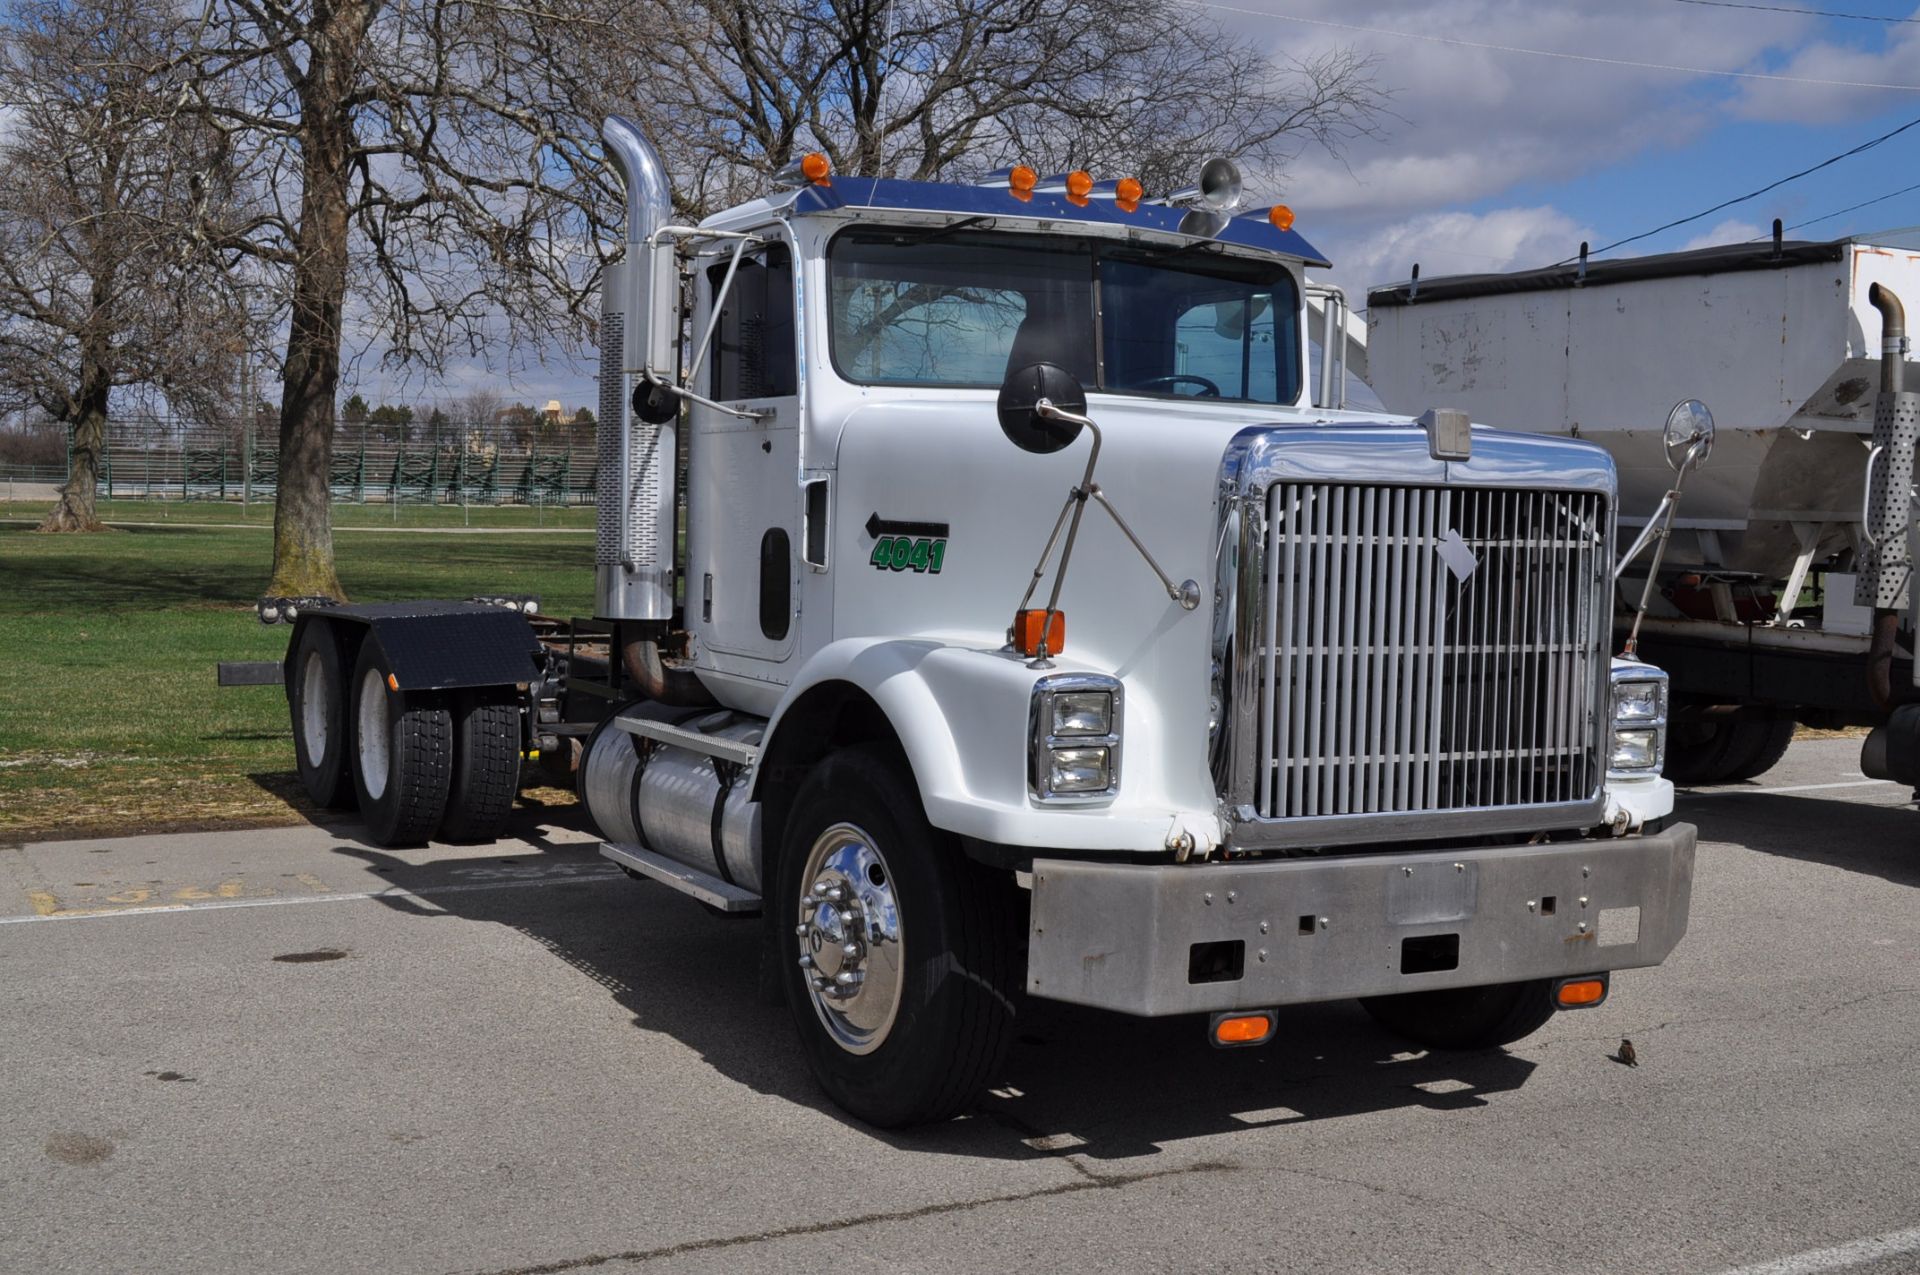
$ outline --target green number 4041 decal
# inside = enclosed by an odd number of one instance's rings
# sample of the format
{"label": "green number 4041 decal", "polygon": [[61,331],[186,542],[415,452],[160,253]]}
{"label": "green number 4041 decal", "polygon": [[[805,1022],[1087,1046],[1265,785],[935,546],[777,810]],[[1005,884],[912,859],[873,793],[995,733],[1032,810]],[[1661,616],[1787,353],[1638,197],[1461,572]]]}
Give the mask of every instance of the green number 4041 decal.
{"label": "green number 4041 decal", "polygon": [[945,538],[883,536],[878,538],[870,558],[870,564],[876,568],[897,571],[911,570],[918,573],[938,574],[942,568],[947,542]]}

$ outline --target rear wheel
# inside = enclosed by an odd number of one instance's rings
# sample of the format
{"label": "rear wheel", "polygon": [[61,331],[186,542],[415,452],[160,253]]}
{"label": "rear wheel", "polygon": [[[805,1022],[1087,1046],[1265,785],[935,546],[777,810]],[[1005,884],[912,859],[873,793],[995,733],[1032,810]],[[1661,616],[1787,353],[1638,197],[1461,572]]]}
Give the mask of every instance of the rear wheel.
{"label": "rear wheel", "polygon": [[1012,885],[965,858],[951,838],[929,826],[905,768],[887,751],[864,747],[832,755],[807,778],[796,797],[777,867],[774,896],[786,996],[813,1072],[835,1103],[871,1125],[894,1127],[944,1120],[966,1108],[985,1085],[1010,1044],[1015,986]]}
{"label": "rear wheel", "polygon": [[1513,1043],[1535,1032],[1555,1013],[1549,980],[1534,981],[1457,989],[1440,989],[1361,999],[1360,1004],[1375,1020],[1390,1031],[1429,1048],[1452,1050],[1486,1049]]}
{"label": "rear wheel", "polygon": [[450,782],[440,836],[449,841],[486,842],[498,838],[511,812],[520,773],[520,728],[518,704],[485,691],[464,691],[454,696],[452,712],[453,750]]}
{"label": "rear wheel", "polygon": [[293,658],[289,702],[295,745],[297,770],[309,798],[322,808],[351,809],[355,794],[346,759],[350,741],[346,718],[346,697],[340,649],[333,625],[325,621],[309,619],[302,627]]}
{"label": "rear wheel", "polygon": [[352,697],[354,754],[353,780],[360,811],[371,839],[381,845],[417,844],[426,840],[440,824],[447,800],[452,746],[451,714],[438,696],[398,691],[390,682],[391,671],[377,641],[365,640],[353,674]]}
{"label": "rear wheel", "polygon": [[1669,729],[1664,774],[1676,784],[1690,785],[1749,781],[1769,770],[1782,759],[1794,735],[1795,721],[1787,716],[1738,716],[1729,714],[1680,718]]}

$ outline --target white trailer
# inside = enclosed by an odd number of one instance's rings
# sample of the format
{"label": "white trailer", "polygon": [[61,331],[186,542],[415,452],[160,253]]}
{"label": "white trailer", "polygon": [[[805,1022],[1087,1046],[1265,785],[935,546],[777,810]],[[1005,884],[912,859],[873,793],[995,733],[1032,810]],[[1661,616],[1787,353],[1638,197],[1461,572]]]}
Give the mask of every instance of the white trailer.
{"label": "white trailer", "polygon": [[[1655,423],[1674,401],[1697,397],[1710,404],[1719,427],[1710,461],[1688,479],[1641,647],[1673,677],[1676,702],[1667,773],[1686,782],[1749,778],[1779,759],[1797,719],[1821,725],[1878,724],[1890,706],[1868,681],[1873,601],[1855,601],[1856,580],[1873,537],[1864,531],[1881,364],[1882,322],[1870,297],[1876,285],[1898,296],[1920,299],[1920,254],[1890,243],[1767,242],[1500,274],[1419,279],[1369,290],[1367,322],[1368,384],[1396,411],[1438,403],[1462,409],[1485,425],[1594,441],[1608,450],[1620,470],[1623,527],[1643,527],[1675,477]],[[1620,580],[1621,623],[1642,591],[1644,560]],[[1894,652],[1903,668],[1911,659],[1910,629]]]}
{"label": "white trailer", "polygon": [[1017,169],[977,186],[838,176],[811,155],[767,196],[690,226],[674,223],[660,160],[632,124],[610,119],[604,138],[629,187],[626,253],[603,294],[597,613],[544,637],[510,609],[438,604],[350,607],[300,602],[285,674],[303,776],[317,801],[357,803],[379,840],[486,834],[502,816],[500,774],[525,749],[581,741],[579,785],[611,861],[752,925],[815,1073],[837,1103],[877,1125],[938,1119],[962,1108],[994,1074],[1023,997],[1050,998],[1139,1015],[1201,1014],[1216,1045],[1263,1044],[1279,1031],[1278,1005],[1356,996],[1391,1029],[1434,1047],[1500,1045],[1607,995],[1611,971],[1660,963],[1685,933],[1695,841],[1658,772],[1667,687],[1657,667],[1610,659],[1609,600],[1618,488],[1612,459],[1592,443],[1466,429],[1456,413],[1383,420],[1311,402],[1305,270],[1324,262],[1280,207],[1240,214],[1234,166],[1210,160],[1194,190],[1149,200],[1136,183]]}

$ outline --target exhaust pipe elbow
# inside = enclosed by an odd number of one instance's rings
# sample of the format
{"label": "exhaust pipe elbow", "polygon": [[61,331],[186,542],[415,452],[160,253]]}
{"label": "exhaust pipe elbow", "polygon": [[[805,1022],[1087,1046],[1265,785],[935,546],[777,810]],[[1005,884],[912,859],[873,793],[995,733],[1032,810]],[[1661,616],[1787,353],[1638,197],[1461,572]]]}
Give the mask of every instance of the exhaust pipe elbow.
{"label": "exhaust pipe elbow", "polygon": [[1881,390],[1885,393],[1900,393],[1903,388],[1904,354],[1906,339],[1904,307],[1897,295],[1879,283],[1874,283],[1869,289],[1868,300],[1880,313],[1883,325],[1881,347]]}
{"label": "exhaust pipe elbow", "polygon": [[647,699],[670,706],[705,707],[716,705],[716,700],[691,670],[666,666],[657,642],[635,639],[624,644],[621,652],[623,668],[635,685],[639,687]]}
{"label": "exhaust pipe elbow", "polygon": [[667,223],[672,213],[671,189],[664,166],[657,152],[636,123],[622,116],[608,116],[604,122],[602,132],[608,155],[624,181],[627,215],[626,243],[631,246],[643,245],[659,227]]}

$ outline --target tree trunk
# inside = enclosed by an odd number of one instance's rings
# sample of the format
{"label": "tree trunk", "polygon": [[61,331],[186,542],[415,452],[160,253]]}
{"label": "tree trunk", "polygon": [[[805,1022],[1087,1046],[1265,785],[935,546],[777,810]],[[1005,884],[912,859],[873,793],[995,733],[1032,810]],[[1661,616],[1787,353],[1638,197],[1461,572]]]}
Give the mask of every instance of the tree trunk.
{"label": "tree trunk", "polygon": [[104,447],[109,387],[102,378],[83,394],[74,436],[69,476],[62,486],[58,502],[37,527],[39,532],[90,532],[107,530],[97,517],[96,494]]}
{"label": "tree trunk", "polygon": [[81,393],[77,402],[80,410],[73,425],[73,462],[60,489],[60,502],[51,509],[36,529],[45,532],[103,532],[107,529],[93,503],[100,486],[100,461],[108,443],[108,397],[113,390],[96,334],[89,334],[81,352]]}
{"label": "tree trunk", "polygon": [[300,85],[303,188],[281,411],[279,472],[276,499],[273,572],[265,593],[271,596],[325,596],[344,601],[347,597],[336,573],[331,521],[330,469],[341,352],[341,319],[348,274],[350,168],[354,135],[347,98],[355,83],[360,47],[376,6],[364,0],[347,0],[331,9],[323,25],[311,31],[308,70]]}

